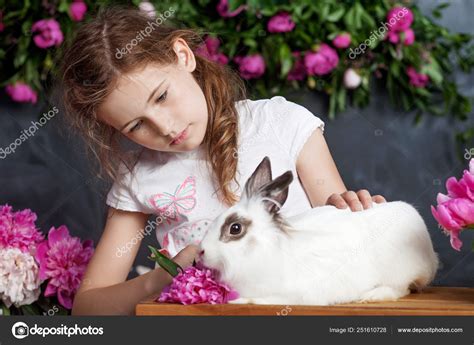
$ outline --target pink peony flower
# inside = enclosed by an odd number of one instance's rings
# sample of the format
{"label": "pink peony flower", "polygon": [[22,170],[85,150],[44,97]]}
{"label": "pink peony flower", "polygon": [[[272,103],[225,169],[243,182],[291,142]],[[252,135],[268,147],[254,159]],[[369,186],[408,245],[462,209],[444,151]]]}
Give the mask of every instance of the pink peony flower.
{"label": "pink peony flower", "polygon": [[228,0],[220,0],[217,6],[217,10],[220,16],[225,18],[234,17],[241,13],[242,11],[246,9],[246,5],[242,5],[240,6],[235,10],[231,12],[229,12],[229,7]]}
{"label": "pink peony flower", "polygon": [[79,286],[88,263],[94,251],[92,240],[87,240],[82,243],[78,237],[71,237],[66,226],[63,225],[56,229],[53,227],[49,230],[48,239],[39,244],[37,251],[36,258],[40,265],[39,277],[43,281],[49,279],[44,295],[47,296],[57,295],[60,304],[66,308],[71,310],[74,296]]}
{"label": "pink peony flower", "polygon": [[0,251],[0,298],[8,309],[13,304],[17,307],[30,304],[36,301],[40,294],[40,281],[38,273],[38,267],[36,262],[30,253],[24,252],[17,248],[2,248]]}
{"label": "pink peony flower", "polygon": [[218,282],[214,279],[212,270],[199,265],[198,267],[190,266],[173,278],[172,282],[169,286],[165,287],[157,300],[159,302],[180,303],[186,305],[199,303],[222,304],[234,299],[238,298],[238,293],[226,285]]}
{"label": "pink peony flower", "polygon": [[86,12],[87,8],[86,4],[82,1],[75,0],[74,2],[70,4],[69,9],[69,14],[72,20],[78,22],[83,20]]}
{"label": "pink peony flower", "polygon": [[399,33],[395,31],[388,31],[386,36],[385,39],[387,39],[388,37],[389,42],[394,43],[392,44],[397,44],[399,41]]}
{"label": "pink peony flower", "polygon": [[313,75],[323,75],[328,73],[335,69],[339,62],[339,58],[335,50],[328,45],[323,43],[319,48],[317,52],[310,52],[305,55],[305,66],[308,74]]}
{"label": "pink peony flower", "polygon": [[234,58],[234,60],[239,66],[239,71],[241,76],[246,79],[259,78],[264,74],[265,70],[265,62],[263,58],[260,54],[256,54],[252,55],[242,57],[240,56]]}
{"label": "pink peony flower", "polygon": [[474,198],[472,198],[474,194],[474,158],[469,162],[470,171],[464,170],[463,176],[458,183],[455,177],[451,177],[447,180],[446,185],[448,192],[448,196],[438,192],[437,199],[438,207],[431,206],[431,210],[434,217],[438,222],[450,236],[451,246],[456,250],[460,250],[462,243],[459,238],[460,231],[467,227],[474,228]]}
{"label": "pink peony flower", "polygon": [[299,81],[303,80],[306,76],[306,69],[304,64],[304,60],[301,56],[301,52],[293,52],[292,55],[297,58],[296,59],[295,63],[290,71],[287,76],[287,80],[299,80]]}
{"label": "pink peony flower", "polygon": [[390,31],[399,31],[397,32],[403,31],[409,28],[413,22],[414,18],[413,12],[409,9],[405,7],[393,7],[387,14],[387,22],[390,28]]}
{"label": "pink peony flower", "polygon": [[409,83],[415,87],[419,87],[422,88],[426,86],[428,84],[429,80],[429,76],[425,74],[417,72],[414,67],[410,66],[406,69],[406,72],[409,77]]}
{"label": "pink peony flower", "polygon": [[214,37],[207,37],[205,40],[204,45],[199,46],[196,50],[196,54],[215,62],[224,65],[228,63],[228,57],[222,53],[218,52],[218,48],[220,44],[219,39]]}
{"label": "pink peony flower", "polygon": [[463,176],[459,181],[454,177],[450,177],[446,182],[446,186],[448,193],[448,197],[453,198],[465,198],[470,200],[474,203],[474,159],[471,159],[470,166],[470,171],[464,170]]}
{"label": "pink peony flower", "polygon": [[38,32],[33,39],[36,45],[41,48],[47,48],[53,46],[59,46],[64,38],[59,24],[56,20],[52,19],[44,19],[38,21],[33,24],[32,28],[32,32]]}
{"label": "pink peony flower", "polygon": [[12,207],[7,204],[7,205],[0,206],[0,248],[17,248],[24,252],[33,252],[33,255],[37,244],[44,240],[43,235],[38,230],[35,225],[35,222],[37,218],[36,214],[29,209],[27,209],[20,211],[12,212]]}
{"label": "pink peony flower", "polygon": [[462,245],[462,243],[459,237],[459,233],[462,229],[474,224],[474,202],[463,198],[456,198],[448,201],[435,207],[431,206],[431,210],[434,217],[443,228],[449,233],[451,240],[451,245],[454,249],[459,251]]}
{"label": "pink peony flower", "polygon": [[335,37],[332,42],[335,47],[338,48],[343,49],[349,47],[351,42],[351,37],[349,33],[342,33]]}
{"label": "pink peony flower", "polygon": [[400,36],[403,32],[404,37],[403,42],[404,45],[409,45],[413,44],[415,40],[415,36],[414,32],[410,27],[413,21],[414,17],[412,11],[404,7],[395,7],[388,12],[387,16],[387,20],[389,28],[385,39],[388,39],[391,43],[396,44],[400,42]]}
{"label": "pink peony flower", "polygon": [[403,41],[403,44],[408,46],[409,45],[413,44],[415,40],[415,36],[414,32],[411,28],[401,32],[391,31],[388,32],[386,37],[391,43],[396,44],[400,41],[400,40],[402,33],[404,37]]}
{"label": "pink peony flower", "polygon": [[28,85],[21,82],[17,82],[13,85],[7,85],[5,88],[6,93],[9,95],[12,100],[23,103],[30,102],[34,104],[37,103],[37,93]]}
{"label": "pink peony flower", "polygon": [[272,33],[283,33],[292,31],[294,29],[296,24],[293,21],[290,14],[286,12],[280,12],[274,16],[270,19],[267,25],[267,30]]}

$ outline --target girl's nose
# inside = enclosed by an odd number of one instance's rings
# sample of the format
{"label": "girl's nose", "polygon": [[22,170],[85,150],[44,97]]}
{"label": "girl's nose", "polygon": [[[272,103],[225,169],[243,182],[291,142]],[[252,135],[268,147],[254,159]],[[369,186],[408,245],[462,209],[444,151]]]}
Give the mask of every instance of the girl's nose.
{"label": "girl's nose", "polygon": [[[173,129],[172,122],[170,116],[169,116],[165,114],[161,115],[151,114],[150,118],[153,124],[160,134],[161,135],[166,137],[171,136],[179,134],[177,133],[170,133]],[[177,130],[179,129],[175,129],[173,130]]]}

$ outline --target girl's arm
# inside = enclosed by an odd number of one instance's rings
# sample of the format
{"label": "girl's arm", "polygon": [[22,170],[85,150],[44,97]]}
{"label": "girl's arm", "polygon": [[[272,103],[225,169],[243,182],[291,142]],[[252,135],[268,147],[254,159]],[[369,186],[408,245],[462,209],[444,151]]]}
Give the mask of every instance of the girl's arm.
{"label": "girl's arm", "polygon": [[[130,280],[126,280],[140,246],[142,236],[137,235],[142,232],[149,216],[139,212],[130,212],[109,208],[106,226],[85,273],[82,283],[75,297],[72,311],[72,315],[114,315],[133,315],[135,311],[135,305],[141,300],[151,295],[156,295],[167,285],[171,282],[172,278],[167,272],[160,268],[155,269],[145,274]],[[197,246],[189,246],[179,253],[174,260],[184,268],[191,265],[197,253]],[[129,251],[121,251],[117,249],[129,247]],[[135,237],[138,242],[131,242]]]}
{"label": "girl's arm", "polygon": [[342,209],[350,206],[352,211],[362,210],[371,207],[372,201],[379,202],[385,202],[384,196],[379,195],[371,196],[369,192],[364,189],[357,192],[347,190],[338,171],[334,161],[331,155],[321,129],[317,128],[309,138],[299,153],[296,164],[297,172],[307,195],[310,200],[312,207],[320,206],[330,204]]}

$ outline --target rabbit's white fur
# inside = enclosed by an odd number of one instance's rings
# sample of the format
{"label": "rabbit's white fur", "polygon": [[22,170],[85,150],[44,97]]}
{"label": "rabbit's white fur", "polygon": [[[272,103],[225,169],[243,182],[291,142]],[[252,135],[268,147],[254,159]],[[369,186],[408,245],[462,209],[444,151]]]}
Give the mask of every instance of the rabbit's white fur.
{"label": "rabbit's white fur", "polygon": [[[439,262],[423,219],[415,208],[406,202],[396,201],[378,204],[373,202],[373,207],[362,211],[352,212],[349,208],[339,209],[333,206],[316,207],[304,213],[285,219],[280,216],[274,206],[278,206],[279,200],[274,204],[262,202],[262,198],[270,196],[251,192],[247,180],[246,191],[239,202],[215,219],[200,245],[204,251],[200,259],[204,265],[218,270],[220,279],[239,292],[240,298],[229,303],[316,305],[328,305],[342,303],[384,300],[395,300],[410,293],[409,288],[415,288],[419,291],[434,279]],[[228,219],[251,222],[242,238],[223,241],[222,237],[228,226],[222,226]],[[254,178],[262,164],[271,165],[266,157],[249,180]],[[286,199],[286,195],[280,196],[281,205]],[[233,236],[226,234],[228,240]]]}

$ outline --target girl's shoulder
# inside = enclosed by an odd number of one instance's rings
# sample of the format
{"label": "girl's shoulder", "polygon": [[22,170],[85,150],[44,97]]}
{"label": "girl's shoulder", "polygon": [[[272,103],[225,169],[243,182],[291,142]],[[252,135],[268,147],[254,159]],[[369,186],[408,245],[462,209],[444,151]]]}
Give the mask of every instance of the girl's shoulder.
{"label": "girl's shoulder", "polygon": [[242,145],[250,147],[254,150],[260,142],[264,146],[265,150],[269,150],[271,146],[278,147],[288,153],[292,160],[296,160],[297,155],[308,138],[315,129],[319,128],[324,132],[325,123],[317,116],[303,106],[288,100],[282,96],[275,96],[269,99],[249,100],[238,101],[237,105],[237,109],[239,113],[239,120],[241,127],[241,135]]}
{"label": "girl's shoulder", "polygon": [[282,96],[275,96],[271,98],[254,100],[247,99],[236,102],[236,108],[239,114],[239,117],[244,124],[247,121],[259,124],[270,121],[274,124],[281,124],[292,123],[300,121],[304,121],[308,118],[317,118],[316,116],[303,106],[288,100]]}

